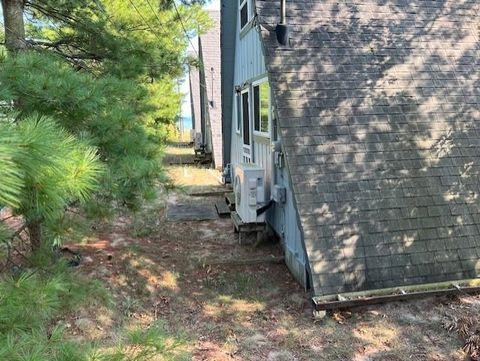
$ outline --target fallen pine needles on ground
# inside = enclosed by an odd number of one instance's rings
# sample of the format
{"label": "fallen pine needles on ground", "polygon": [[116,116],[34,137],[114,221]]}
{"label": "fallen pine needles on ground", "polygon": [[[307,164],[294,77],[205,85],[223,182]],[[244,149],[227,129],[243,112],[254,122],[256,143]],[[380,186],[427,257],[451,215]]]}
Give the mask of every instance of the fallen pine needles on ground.
{"label": "fallen pine needles on ground", "polygon": [[465,297],[471,302],[462,302],[461,306],[453,307],[446,313],[444,322],[443,324],[445,329],[450,332],[456,332],[464,343],[462,350],[474,361],[480,361],[480,306],[479,302],[476,298],[466,295]]}

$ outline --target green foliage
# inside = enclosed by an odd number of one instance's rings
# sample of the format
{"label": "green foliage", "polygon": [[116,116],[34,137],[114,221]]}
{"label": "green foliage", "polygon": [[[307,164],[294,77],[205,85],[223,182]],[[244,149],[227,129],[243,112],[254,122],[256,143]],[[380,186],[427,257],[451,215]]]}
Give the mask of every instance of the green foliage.
{"label": "green foliage", "polygon": [[50,119],[32,114],[20,122],[15,122],[7,120],[0,122],[0,139],[1,143],[0,174],[4,176],[6,181],[0,187],[0,202],[11,207],[15,212],[24,216],[28,222],[36,222],[46,225],[55,225],[63,215],[65,207],[72,202],[84,202],[88,200],[89,195],[96,190],[97,180],[101,174],[102,168],[94,148],[76,139]]}
{"label": "green foliage", "polygon": [[0,179],[2,180],[0,183],[0,205],[2,205],[14,207],[19,205],[19,198],[21,189],[22,175],[19,165],[16,163],[14,158],[18,151],[18,145],[19,141],[17,136],[10,131],[7,127],[2,127],[0,122]]}
{"label": "green foliage", "polygon": [[[18,114],[16,118],[18,125],[10,125],[0,133],[0,141],[9,136],[8,145],[0,145],[0,177],[5,180],[0,186],[0,204],[11,206],[19,213],[38,224],[51,223],[47,228],[58,233],[63,208],[75,201],[85,201],[92,192],[92,180],[100,175],[95,153],[87,149],[87,144],[98,149],[98,159],[106,166],[95,194],[96,207],[92,202],[88,204],[89,214],[106,214],[105,210],[121,206],[138,209],[142,201],[154,197],[153,191],[164,178],[161,165],[161,153],[170,127],[176,120],[180,110],[181,96],[178,91],[178,80],[183,72],[189,40],[184,33],[191,35],[205,30],[209,23],[207,14],[201,10],[198,0],[177,5],[170,1],[131,0],[33,0],[25,3],[26,34],[30,46],[28,50],[0,57],[0,106],[13,104]],[[46,116],[51,118],[69,132],[69,137],[59,141],[52,136],[56,131],[48,128],[49,124],[32,125],[29,119]],[[14,128],[28,135],[33,141],[27,144],[35,151],[30,154],[15,151],[14,139],[11,135]],[[23,157],[25,163],[16,162],[12,157]],[[29,226],[31,236],[35,227]],[[60,130],[59,137],[67,134]],[[42,158],[42,154],[53,155]]]}
{"label": "green foliage", "polygon": [[27,32],[36,51],[23,52],[0,63],[0,102],[14,102],[23,116],[35,113],[54,117],[66,129],[82,139],[87,139],[98,148],[101,158],[108,166],[97,200],[106,204],[116,200],[118,204],[138,209],[140,203],[164,178],[161,167],[161,152],[168,135],[169,126],[175,122],[180,111],[181,95],[178,91],[178,81],[183,72],[189,40],[184,34],[185,30],[192,35],[209,27],[208,15],[197,5],[174,5],[170,2],[161,2],[159,6],[150,0],[131,1],[117,0],[43,0],[26,3],[26,12],[33,21],[28,23]]}
{"label": "green foliage", "polygon": [[82,349],[77,342],[65,340],[64,331],[62,327],[57,327],[49,332],[45,329],[34,330],[29,332],[25,331],[20,331],[14,335],[7,335],[6,338],[0,340],[0,356],[1,360],[18,361],[32,360],[37,361],[87,361],[85,354],[85,350]]}
{"label": "green foliage", "polygon": [[4,259],[5,258],[7,254],[7,250],[5,248],[3,243],[8,240],[11,236],[11,232],[10,231],[4,224],[0,223],[0,259]]}
{"label": "green foliage", "polygon": [[139,361],[162,360],[168,361],[181,360],[187,360],[189,356],[178,349],[185,344],[184,340],[180,338],[171,336],[162,324],[157,323],[152,325],[148,329],[137,328],[126,333],[122,341],[110,352],[93,354],[91,361]]}
{"label": "green foliage", "polygon": [[27,360],[44,361],[124,361],[179,360],[185,357],[177,350],[183,343],[182,339],[172,336],[159,323],[145,329],[135,329],[126,333],[114,347],[101,347],[89,343],[70,340],[60,320],[66,315],[88,305],[95,306],[112,306],[112,302],[106,289],[99,283],[88,280],[74,273],[60,262],[46,272],[23,273],[16,277],[6,276],[0,279],[0,360],[23,361]]}
{"label": "green foliage", "polygon": [[54,361],[87,361],[86,353],[89,345],[81,346],[77,343],[66,339],[63,328],[54,322],[61,313],[69,312],[94,300],[103,304],[108,304],[110,300],[107,292],[99,283],[84,279],[74,274],[62,263],[58,263],[47,271],[21,273],[18,277],[4,275],[0,282],[0,359],[12,361],[37,360]]}
{"label": "green foliage", "polygon": [[17,332],[27,332],[33,329],[40,329],[59,312],[75,308],[91,297],[105,300],[109,299],[106,292],[95,282],[80,278],[71,273],[63,264],[59,264],[47,274],[35,273],[25,273],[17,277],[9,276],[3,278],[0,282],[0,333],[4,335]]}
{"label": "green foliage", "polygon": [[48,47],[64,55],[73,63],[102,74],[108,74],[123,78],[151,80],[161,78],[165,75],[176,77],[181,75],[185,58],[185,51],[189,42],[184,33],[184,29],[192,35],[197,31],[202,32],[209,24],[208,16],[198,4],[181,5],[175,7],[171,1],[136,0],[81,0],[44,0],[28,2],[26,9],[30,17],[41,20],[31,24],[30,29],[33,38],[48,40],[52,45]]}
{"label": "green foliage", "polygon": [[[84,203],[91,212],[95,212],[89,199],[93,192],[105,211],[113,203],[136,209],[142,200],[153,197],[152,189],[162,180],[161,155],[168,129],[175,121],[180,109],[180,97],[177,87],[185,63],[188,40],[184,35],[184,30],[192,35],[208,26],[207,15],[195,4],[201,1],[185,1],[177,7],[169,0],[157,2],[142,0],[32,0],[25,3],[28,42],[32,45],[28,50],[8,56],[0,49],[0,206],[8,206],[25,217],[28,225],[36,223],[48,232],[48,240],[52,242],[61,231],[67,206]],[[177,359],[179,339],[170,337],[163,326],[154,325],[147,329],[129,332],[113,350],[101,351],[94,345],[68,340],[65,330],[59,324],[62,317],[95,298],[104,304],[110,302],[103,288],[96,283],[79,278],[64,267],[55,265],[46,271],[31,272],[0,278],[0,360],[19,361],[61,361],[128,360]],[[40,247],[30,260],[30,265],[45,270],[45,265],[54,264],[48,242]],[[0,240],[9,238],[9,230],[0,222]],[[6,111],[12,104],[17,113],[12,117]]]}
{"label": "green foliage", "polygon": [[161,178],[161,139],[153,122],[150,128],[142,120],[142,116],[151,108],[140,100],[147,94],[147,90],[130,81],[108,76],[96,78],[90,74],[76,71],[61,58],[44,53],[28,52],[6,60],[1,66],[0,81],[4,86],[0,92],[0,99],[10,100],[21,102],[23,115],[37,112],[55,117],[61,125],[82,139],[86,139],[97,147],[101,158],[109,167],[102,184],[105,199],[118,199],[120,204],[124,204],[132,207],[137,205],[145,193],[152,189],[156,181]]}

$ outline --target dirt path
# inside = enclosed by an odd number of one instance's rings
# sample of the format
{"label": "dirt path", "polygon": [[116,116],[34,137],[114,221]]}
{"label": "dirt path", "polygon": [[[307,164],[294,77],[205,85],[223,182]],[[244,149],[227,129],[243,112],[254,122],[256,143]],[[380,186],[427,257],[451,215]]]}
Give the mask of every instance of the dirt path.
{"label": "dirt path", "polygon": [[[466,360],[457,335],[447,333],[443,325],[448,314],[455,308],[461,308],[465,300],[432,299],[406,303],[395,303],[348,312],[333,313],[317,324],[312,318],[308,294],[293,280],[284,264],[265,264],[245,266],[221,265],[207,265],[212,260],[246,259],[281,255],[280,245],[271,243],[258,248],[238,244],[230,219],[198,221],[170,222],[165,218],[165,199],[133,218],[119,219],[116,223],[99,228],[96,235],[80,246],[84,261],[80,267],[81,271],[106,281],[120,306],[112,318],[111,328],[123,318],[127,317],[146,325],[155,320],[164,320],[171,332],[184,335],[187,341],[187,349],[194,360],[267,360],[271,361],[294,360]],[[209,170],[173,165],[169,171],[176,184],[182,185],[182,190],[168,194],[170,202],[201,202],[200,198],[188,196],[187,192],[219,189],[216,175]],[[469,302],[478,303],[478,298],[469,298]],[[102,338],[114,337],[107,332]]]}

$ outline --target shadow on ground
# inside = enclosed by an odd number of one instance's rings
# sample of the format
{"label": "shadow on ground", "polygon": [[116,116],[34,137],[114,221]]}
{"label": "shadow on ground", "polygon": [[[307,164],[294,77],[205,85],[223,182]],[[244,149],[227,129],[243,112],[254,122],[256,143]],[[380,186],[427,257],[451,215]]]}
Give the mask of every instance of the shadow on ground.
{"label": "shadow on ground", "polygon": [[[282,255],[279,244],[267,243],[257,248],[238,244],[230,219],[169,222],[165,216],[165,198],[134,216],[122,218],[110,224],[99,227],[95,235],[79,246],[85,260],[80,267],[81,271],[106,282],[117,300],[116,319],[129,318],[146,325],[159,320],[165,322],[173,333],[186,335],[188,350],[194,360],[433,360],[465,360],[460,342],[454,334],[448,334],[442,327],[446,313],[463,303],[457,300],[435,299],[405,303],[396,303],[348,312],[332,313],[319,323],[314,321],[308,295],[293,279],[284,264],[237,265],[230,261],[263,258]],[[219,187],[209,169],[190,169],[200,178],[178,177],[176,181],[200,191]],[[200,198],[190,196],[185,192],[174,191],[167,196],[195,203]],[[192,179],[199,179],[200,185],[192,183]],[[477,298],[469,298],[475,303],[479,302]],[[107,334],[103,338],[113,338]]]}

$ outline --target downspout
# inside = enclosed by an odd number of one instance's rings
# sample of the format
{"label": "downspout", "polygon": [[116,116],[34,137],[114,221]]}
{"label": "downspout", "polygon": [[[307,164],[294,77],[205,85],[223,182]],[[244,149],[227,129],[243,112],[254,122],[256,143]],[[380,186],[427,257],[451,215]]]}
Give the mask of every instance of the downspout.
{"label": "downspout", "polygon": [[280,23],[278,23],[275,30],[277,38],[278,43],[284,46],[288,44],[289,36],[289,30],[288,26],[286,22],[286,0],[280,0]]}
{"label": "downspout", "polygon": [[282,24],[286,24],[286,0],[280,0],[281,2],[280,6],[281,6],[280,10],[281,14],[281,19],[280,23]]}

